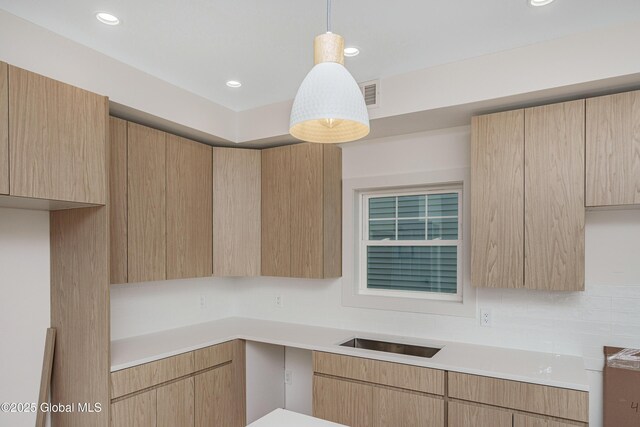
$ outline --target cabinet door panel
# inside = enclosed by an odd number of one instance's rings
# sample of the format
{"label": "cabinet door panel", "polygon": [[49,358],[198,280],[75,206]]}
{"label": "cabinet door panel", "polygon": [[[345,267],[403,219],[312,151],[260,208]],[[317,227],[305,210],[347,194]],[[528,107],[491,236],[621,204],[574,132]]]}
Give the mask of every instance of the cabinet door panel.
{"label": "cabinet door panel", "polygon": [[156,390],[152,390],[147,392],[133,396],[115,403],[111,404],[111,427],[156,427],[156,411],[157,407],[156,396]]}
{"label": "cabinet door panel", "polygon": [[17,196],[99,204],[106,204],[106,150],[108,107],[106,98],[9,65],[9,112],[10,194]]}
{"label": "cabinet door panel", "polygon": [[640,91],[624,93],[588,99],[586,105],[586,206],[598,206],[640,204]]}
{"label": "cabinet door panel", "polygon": [[166,269],[167,279],[212,276],[212,168],[211,147],[172,135],[167,135],[167,152],[166,187],[167,197],[166,206],[167,248]]}
{"label": "cabinet door panel", "polygon": [[524,110],[517,110],[472,118],[471,169],[471,265],[472,285],[479,287],[518,288],[523,286],[524,234]]}
{"label": "cabinet door panel", "polygon": [[291,146],[262,150],[262,179],[261,183],[262,191],[262,215],[261,232],[262,236],[261,265],[262,275],[286,277],[291,276]]}
{"label": "cabinet door panel", "polygon": [[0,194],[9,194],[9,131],[8,96],[8,66],[6,63],[0,62]]}
{"label": "cabinet door panel", "polygon": [[323,146],[319,144],[299,144],[291,147],[291,265],[291,277],[324,278],[323,245]]}
{"label": "cabinet door panel", "polygon": [[194,379],[192,377],[158,388],[157,391],[157,427],[194,426]]}
{"label": "cabinet door panel", "polygon": [[368,385],[314,375],[313,382],[313,416],[319,418],[353,427],[371,427],[372,423],[373,388]]}
{"label": "cabinet door panel", "polygon": [[111,117],[110,122],[109,145],[109,219],[110,241],[110,283],[119,284],[127,282],[127,212],[128,207],[127,198],[127,121]]}
{"label": "cabinet door panel", "polygon": [[324,187],[323,202],[324,219],[323,217],[324,238],[324,278],[342,277],[342,155],[341,148],[330,144],[323,145],[323,183]]}
{"label": "cabinet door panel", "polygon": [[233,379],[233,374],[232,363],[222,367],[211,370],[195,376],[195,413],[196,411],[195,424],[196,427],[239,427],[244,425],[244,420],[238,416],[238,412],[235,406],[240,404],[235,398]]}
{"label": "cabinet door panel", "polygon": [[512,427],[513,417],[512,413],[504,410],[500,410],[495,408],[464,404],[459,402],[451,401],[448,404],[448,427]]}
{"label": "cabinet door panel", "polygon": [[213,227],[215,235],[213,243],[213,276],[260,276],[261,245],[261,153],[257,150],[250,150],[215,147],[213,151]]}
{"label": "cabinet door panel", "polygon": [[585,100],[569,102],[526,109],[525,117],[525,287],[531,289],[570,291],[584,290],[584,239],[585,205],[584,200]]}
{"label": "cabinet door panel", "polygon": [[158,280],[164,280],[166,276],[166,142],[165,133],[132,123],[128,123],[128,270],[128,282],[136,282]]}
{"label": "cabinet door panel", "polygon": [[[525,415],[521,414],[514,414],[514,420],[513,427],[575,427],[577,424],[569,424],[564,422],[548,419],[538,418]],[[583,426],[586,424],[582,424]]]}
{"label": "cabinet door panel", "polygon": [[409,427],[444,427],[444,402],[443,400],[407,392],[403,392],[379,387],[373,387],[373,427],[394,427],[398,426]]}

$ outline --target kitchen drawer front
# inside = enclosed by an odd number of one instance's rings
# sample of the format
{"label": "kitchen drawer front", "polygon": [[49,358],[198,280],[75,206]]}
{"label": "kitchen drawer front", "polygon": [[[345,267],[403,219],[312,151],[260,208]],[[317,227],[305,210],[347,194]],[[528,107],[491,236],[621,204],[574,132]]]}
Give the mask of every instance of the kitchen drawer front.
{"label": "kitchen drawer front", "polygon": [[[396,390],[383,387],[373,387],[373,427],[444,427],[445,420],[444,399],[433,397],[413,392]],[[497,427],[495,424],[491,427]]]}
{"label": "kitchen drawer front", "polygon": [[152,362],[111,373],[111,399],[116,398],[181,377],[194,373],[194,356],[193,352],[186,353]]}
{"label": "kitchen drawer front", "polygon": [[448,427],[512,427],[513,417],[512,412],[505,410],[477,405],[470,405],[454,401],[450,401],[448,405]]}
{"label": "kitchen drawer front", "polygon": [[234,354],[235,346],[238,345],[238,341],[236,340],[204,348],[194,351],[195,371],[199,371],[231,361],[234,359]]}
{"label": "kitchen drawer front", "polygon": [[447,375],[449,379],[448,390],[449,397],[508,408],[584,422],[588,422],[588,393],[580,391],[492,378],[451,372]]}
{"label": "kitchen drawer front", "polygon": [[588,426],[584,423],[571,423],[542,418],[538,418],[521,414],[515,414],[514,417],[513,427],[565,427]]}
{"label": "kitchen drawer front", "polygon": [[356,357],[320,352],[313,352],[314,371],[318,373],[396,387],[439,395],[444,395],[444,372],[433,369]]}

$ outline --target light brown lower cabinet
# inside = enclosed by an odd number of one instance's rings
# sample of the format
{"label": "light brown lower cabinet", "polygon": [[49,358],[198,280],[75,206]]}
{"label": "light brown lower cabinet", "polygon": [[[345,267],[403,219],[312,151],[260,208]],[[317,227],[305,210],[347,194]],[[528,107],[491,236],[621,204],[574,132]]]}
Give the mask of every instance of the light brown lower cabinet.
{"label": "light brown lower cabinet", "polygon": [[194,378],[190,377],[164,386],[157,389],[157,427],[194,426]]}
{"label": "light brown lower cabinet", "polygon": [[477,405],[468,404],[452,401],[448,403],[448,427],[512,427],[513,423],[513,416],[512,412],[505,410]]}
{"label": "light brown lower cabinet", "polygon": [[156,427],[157,395],[156,390],[152,390],[111,404],[111,427]]}
{"label": "light brown lower cabinet", "polygon": [[215,369],[196,375],[195,380],[195,409],[196,413],[195,424],[196,427],[240,427],[244,425],[243,420],[238,419],[236,409],[237,402],[233,393],[232,366],[229,364],[222,367]]}
{"label": "light brown lower cabinet", "polygon": [[313,415],[318,418],[354,427],[366,427],[371,425],[372,417],[373,387],[365,384],[344,380],[319,376],[315,375],[313,381]]}
{"label": "light brown lower cabinet", "polygon": [[580,424],[571,424],[566,422],[529,416],[522,414],[514,414],[513,427],[574,427]]}
{"label": "light brown lower cabinet", "polygon": [[180,427],[184,426],[207,427],[241,427],[245,425],[245,412],[244,341],[235,340],[111,373],[111,427]]}
{"label": "light brown lower cabinet", "polygon": [[410,427],[440,427],[444,426],[444,402],[442,398],[437,398],[414,392],[403,391],[380,387],[373,387],[373,426],[378,427],[393,427],[397,426]]}

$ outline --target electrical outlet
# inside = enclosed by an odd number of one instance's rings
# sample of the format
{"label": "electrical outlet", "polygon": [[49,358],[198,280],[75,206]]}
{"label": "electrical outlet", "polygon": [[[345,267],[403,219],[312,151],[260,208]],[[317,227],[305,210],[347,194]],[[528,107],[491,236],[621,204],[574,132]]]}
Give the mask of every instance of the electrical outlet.
{"label": "electrical outlet", "polygon": [[281,295],[276,295],[274,301],[276,306],[280,308],[283,308],[283,299]]}
{"label": "electrical outlet", "polygon": [[481,309],[480,312],[480,325],[483,327],[491,327],[492,325],[492,314],[490,309]]}
{"label": "electrical outlet", "polygon": [[291,370],[285,370],[284,376],[285,382],[286,385],[290,386],[292,385],[292,381],[293,373]]}
{"label": "electrical outlet", "polygon": [[206,309],[206,297],[203,295],[201,295],[200,298],[200,309],[202,310]]}

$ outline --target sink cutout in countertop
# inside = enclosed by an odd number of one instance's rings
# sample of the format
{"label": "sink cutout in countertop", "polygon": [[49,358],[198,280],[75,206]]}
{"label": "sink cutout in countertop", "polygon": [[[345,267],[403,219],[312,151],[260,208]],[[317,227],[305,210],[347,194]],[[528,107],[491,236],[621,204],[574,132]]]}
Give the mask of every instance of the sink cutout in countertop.
{"label": "sink cutout in countertop", "polygon": [[414,356],[427,358],[431,358],[442,349],[441,348],[420,346],[416,345],[397,343],[373,340],[356,337],[340,344],[340,346],[384,352]]}

